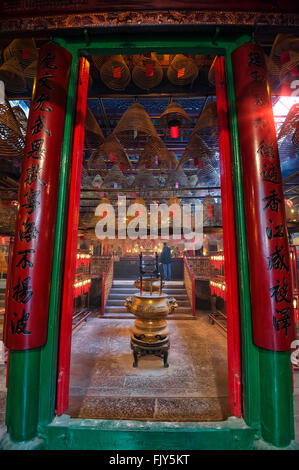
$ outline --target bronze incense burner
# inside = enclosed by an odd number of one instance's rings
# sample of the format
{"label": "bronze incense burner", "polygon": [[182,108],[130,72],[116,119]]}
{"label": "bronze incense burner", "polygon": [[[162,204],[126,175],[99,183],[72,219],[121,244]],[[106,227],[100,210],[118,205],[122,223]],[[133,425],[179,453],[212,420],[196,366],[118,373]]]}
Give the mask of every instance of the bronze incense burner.
{"label": "bronze incense burner", "polygon": [[[175,311],[177,304],[176,300],[172,296],[171,298],[161,292],[163,283],[158,269],[158,255],[156,254],[155,266],[154,269],[151,263],[145,263],[142,258],[142,253],[140,256],[140,278],[134,283],[140,289],[139,293],[127,298],[125,302],[125,306],[129,312],[134,314],[136,318],[131,336],[131,347],[133,351],[134,360],[133,367],[138,367],[138,361],[139,357],[150,354],[162,357],[164,362],[164,367],[168,367],[169,334],[167,324],[166,317]],[[151,273],[148,268],[152,269]]]}

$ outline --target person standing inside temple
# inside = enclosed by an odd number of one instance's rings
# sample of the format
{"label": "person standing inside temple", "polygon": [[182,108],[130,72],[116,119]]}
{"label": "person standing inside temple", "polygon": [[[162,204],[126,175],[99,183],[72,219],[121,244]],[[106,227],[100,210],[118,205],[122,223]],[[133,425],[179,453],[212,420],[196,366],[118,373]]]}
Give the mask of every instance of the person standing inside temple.
{"label": "person standing inside temple", "polygon": [[164,242],[164,244],[160,259],[160,260],[163,265],[164,279],[167,280],[171,280],[171,263],[172,261],[171,256],[171,252],[170,247],[168,247],[166,242]]}

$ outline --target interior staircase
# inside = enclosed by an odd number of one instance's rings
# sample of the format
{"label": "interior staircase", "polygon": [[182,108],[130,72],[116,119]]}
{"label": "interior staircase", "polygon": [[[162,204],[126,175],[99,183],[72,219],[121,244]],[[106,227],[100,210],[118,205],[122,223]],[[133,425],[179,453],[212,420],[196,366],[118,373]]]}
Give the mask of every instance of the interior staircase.
{"label": "interior staircase", "polygon": [[[106,303],[104,314],[101,316],[105,318],[124,319],[132,319],[136,317],[127,311],[124,305],[126,298],[140,292],[134,285],[134,280],[114,280],[111,289],[109,297]],[[167,320],[176,319],[193,319],[191,307],[183,281],[166,281],[162,291],[169,296],[173,297],[177,300],[178,306],[174,314],[168,315]]]}

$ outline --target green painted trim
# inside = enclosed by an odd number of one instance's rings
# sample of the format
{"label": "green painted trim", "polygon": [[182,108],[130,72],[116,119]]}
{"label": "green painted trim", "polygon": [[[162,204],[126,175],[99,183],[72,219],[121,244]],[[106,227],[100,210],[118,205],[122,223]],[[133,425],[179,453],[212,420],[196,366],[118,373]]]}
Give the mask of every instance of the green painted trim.
{"label": "green painted trim", "polygon": [[50,297],[48,331],[47,341],[41,352],[40,373],[39,419],[39,424],[43,425],[51,422],[54,416],[55,408],[57,373],[58,343],[59,335],[59,317],[60,289],[64,263],[62,258],[65,214],[68,174],[69,156],[71,144],[73,118],[75,107],[75,99],[77,71],[77,56],[73,56],[70,73],[64,130],[64,135],[62,149],[59,186],[57,213],[55,232],[55,241],[53,255],[52,273]]}
{"label": "green painted trim", "polygon": [[238,128],[235,101],[234,81],[231,57],[232,50],[229,50],[227,56],[227,75],[228,97],[231,129],[232,155],[232,170],[236,224],[236,232],[239,287],[241,338],[242,374],[243,396],[243,415],[245,420],[248,425],[257,426],[260,422],[260,396],[259,373],[259,350],[253,343],[251,315],[251,304],[248,263],[246,231],[243,192],[242,180],[241,159],[239,145]]}
{"label": "green painted trim", "polygon": [[30,440],[23,441],[19,442],[15,442],[11,439],[9,434],[5,433],[2,437],[0,441],[0,450],[24,451],[39,450],[45,450],[45,442],[43,439],[37,438],[37,437]]}
{"label": "green painted trim", "polygon": [[196,34],[184,33],[183,36],[170,34],[154,34],[141,33],[143,34],[125,35],[114,34],[116,35],[103,36],[99,39],[91,37],[87,43],[85,37],[80,38],[76,37],[70,38],[56,37],[55,42],[64,47],[73,53],[77,51],[79,56],[87,54],[91,55],[100,54],[142,54],[147,51],[154,50],[161,53],[176,53],[181,52],[196,53],[217,54],[222,55],[228,50],[236,47],[241,44],[250,40],[250,35],[245,35],[241,36],[237,34],[221,34],[216,40],[213,34]]}
{"label": "green painted trim", "polygon": [[35,437],[37,433],[38,417],[38,412],[37,407],[39,392],[39,376],[40,354],[40,348],[23,351],[10,351],[9,356],[8,386],[7,393],[6,418],[6,425],[12,441],[24,441],[29,440]]}
{"label": "green painted trim", "polygon": [[261,424],[262,436],[264,440],[278,447],[287,447],[294,438],[294,423],[293,404],[292,381],[292,374],[290,352],[277,352],[260,349],[260,375],[261,417]]}
{"label": "green painted trim", "polygon": [[247,426],[243,420],[234,417],[222,422],[191,423],[187,422],[182,423],[130,421],[117,421],[81,419],[73,419],[65,414],[55,420],[45,429],[45,449],[50,450],[172,450],[217,450],[227,449],[231,450],[252,449],[256,435],[255,430]]}

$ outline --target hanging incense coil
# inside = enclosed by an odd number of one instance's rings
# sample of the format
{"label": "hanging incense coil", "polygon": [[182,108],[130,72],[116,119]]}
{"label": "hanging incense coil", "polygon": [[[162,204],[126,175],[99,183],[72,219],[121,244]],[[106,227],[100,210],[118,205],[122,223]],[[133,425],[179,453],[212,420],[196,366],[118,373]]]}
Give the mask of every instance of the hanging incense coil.
{"label": "hanging incense coil", "polygon": [[17,58],[13,57],[3,63],[0,68],[0,80],[4,81],[6,91],[13,93],[23,93],[26,88],[26,82],[23,71]]}
{"label": "hanging incense coil", "polygon": [[106,174],[107,168],[108,170],[107,164],[105,160],[105,156],[106,154],[98,149],[97,149],[92,152],[90,157],[87,163],[88,167],[88,169],[98,170],[101,174]]}
{"label": "hanging incense coil", "polygon": [[141,152],[136,168],[141,168],[139,167],[144,166],[147,168],[175,168],[177,164],[177,160],[174,154],[168,150],[164,143],[161,139],[156,137],[150,136],[150,137],[145,145],[144,150]]}
{"label": "hanging incense coil", "polygon": [[193,133],[189,140],[189,141],[179,162],[178,168],[182,166],[183,164],[188,162],[189,160],[193,160],[193,165],[200,167],[200,163],[208,162],[216,164],[216,160],[213,156],[213,154],[207,145],[201,137],[197,133]]}
{"label": "hanging incense coil", "polygon": [[136,102],[131,105],[122,116],[114,130],[114,133],[117,134],[126,132],[131,131],[136,131],[143,134],[147,135],[158,136],[154,126],[149,116],[146,111],[142,105]]}
{"label": "hanging incense coil", "polygon": [[144,56],[138,56],[139,60],[132,70],[132,79],[136,86],[140,88],[145,90],[150,89],[159,85],[162,80],[163,76],[163,71],[161,66],[157,60],[155,54],[152,53],[150,57]]}
{"label": "hanging incense coil", "polygon": [[102,66],[107,59],[107,56],[102,56],[96,55],[98,56],[92,56],[91,58],[93,63],[98,71],[100,72]]}
{"label": "hanging incense coil", "polygon": [[88,106],[86,109],[85,129],[85,130],[99,136],[100,136],[102,140],[105,140],[105,138],[99,125],[93,113]]}
{"label": "hanging incense coil", "polygon": [[15,112],[11,107],[7,99],[6,99],[4,104],[0,104],[0,156],[10,157],[21,158],[23,155],[25,144],[25,137],[27,124],[25,114],[15,108]]}
{"label": "hanging incense coil", "polygon": [[218,171],[214,168],[210,162],[206,161],[203,165],[202,169],[198,172],[198,186],[201,187],[220,187],[220,176],[219,171]]}
{"label": "hanging incense coil", "polygon": [[299,128],[298,126],[294,133],[292,137],[292,142],[295,148],[298,149],[299,149]]}
{"label": "hanging incense coil", "polygon": [[139,194],[147,200],[150,198],[150,201],[154,197],[159,197],[159,192],[160,186],[158,182],[151,172],[151,170],[144,167],[141,167],[138,171],[133,184],[132,187],[134,190],[138,190]]}
{"label": "hanging incense coil", "polygon": [[27,128],[27,125],[28,121],[25,113],[22,108],[18,105],[16,105],[11,108],[15,117],[16,117],[19,127],[21,135],[24,137],[24,141],[25,140]]}
{"label": "hanging incense coil", "polygon": [[167,76],[170,82],[175,85],[187,85],[193,82],[197,78],[198,74],[198,68],[193,59],[181,54],[177,54],[172,61],[167,71]]}
{"label": "hanging incense coil", "polygon": [[286,136],[290,134],[294,134],[292,136],[292,141],[293,145],[297,148],[299,148],[298,144],[299,128],[299,104],[297,103],[291,107],[288,114],[285,119],[285,120],[280,128],[278,135],[278,141],[279,141]]}
{"label": "hanging incense coil", "polygon": [[150,170],[144,167],[141,167],[138,171],[134,182],[133,187],[137,189],[154,189],[159,188],[159,184],[155,178]]}
{"label": "hanging incense coil", "polygon": [[92,188],[93,177],[86,168],[82,167],[81,182],[81,188],[88,189]]}
{"label": "hanging incense coil", "polygon": [[175,102],[171,102],[162,114],[159,119],[159,127],[167,131],[173,126],[180,128],[189,128],[191,124],[191,120],[186,112],[179,104]]}
{"label": "hanging incense coil", "polygon": [[126,179],[117,163],[114,163],[112,168],[108,173],[103,180],[103,182],[101,188],[105,189],[112,188],[116,189],[119,188],[126,188]]}
{"label": "hanging incense coil", "polygon": [[[278,34],[275,39],[270,54],[266,61],[269,75],[270,85],[273,89],[278,90],[283,82],[288,76],[294,68],[299,66],[299,38],[288,35]],[[298,70],[294,73],[298,76]]]}
{"label": "hanging incense coil", "polygon": [[211,129],[211,135],[214,136],[216,135],[217,123],[217,109],[216,102],[214,101],[209,101],[209,102],[202,111],[196,123],[194,128],[193,133],[197,133],[201,131],[202,129],[209,128]]}
{"label": "hanging incense coil", "polygon": [[100,145],[105,139],[105,138],[101,129],[93,113],[90,109],[89,107],[86,108],[85,131],[85,146],[88,150],[93,152],[93,149]]}
{"label": "hanging incense coil", "polygon": [[167,187],[172,188],[184,187],[188,187],[188,179],[185,173],[182,168],[178,168],[170,172],[165,183],[164,187],[167,188]]}
{"label": "hanging incense coil", "polygon": [[100,75],[101,79],[106,86],[111,89],[118,91],[125,90],[131,80],[131,74],[129,69],[122,55],[109,56],[103,64],[100,69]]}
{"label": "hanging incense coil", "polygon": [[116,135],[112,133],[105,139],[104,143],[100,145],[98,149],[94,151],[90,159],[89,166],[91,168],[95,168],[100,169],[103,162],[114,162],[118,163],[123,170],[128,169],[132,169],[132,165],[125,150],[118,140]]}
{"label": "hanging incense coil", "polygon": [[298,78],[299,72],[299,52],[290,50],[289,49],[287,58],[285,63],[282,65],[279,76],[282,83],[287,77],[288,77],[292,75],[292,74],[297,76]]}
{"label": "hanging incense coil", "polygon": [[158,135],[152,122],[149,116],[146,111],[142,105],[136,102],[131,105],[122,116],[114,130],[114,134],[116,134],[120,142],[125,146],[129,147],[134,146],[135,150],[148,136],[153,136],[158,138]]}
{"label": "hanging incense coil", "polygon": [[26,79],[30,79],[32,80],[35,78],[37,70],[37,60],[33,60],[32,63],[23,69],[24,76]]}
{"label": "hanging incense coil", "polygon": [[203,222],[204,226],[211,226],[215,225],[215,207],[216,203],[214,198],[210,195],[207,195],[203,200]]}
{"label": "hanging incense coil", "polygon": [[38,50],[36,47],[35,40],[32,38],[23,38],[21,39],[15,39],[4,49],[3,54],[4,61],[8,61],[12,58],[16,58],[23,69],[27,67],[33,62],[37,60],[38,56]]}
{"label": "hanging incense coil", "polygon": [[272,92],[275,91],[279,91],[281,87],[280,72],[280,66],[269,57],[265,54],[265,60],[267,71],[270,88]]}

